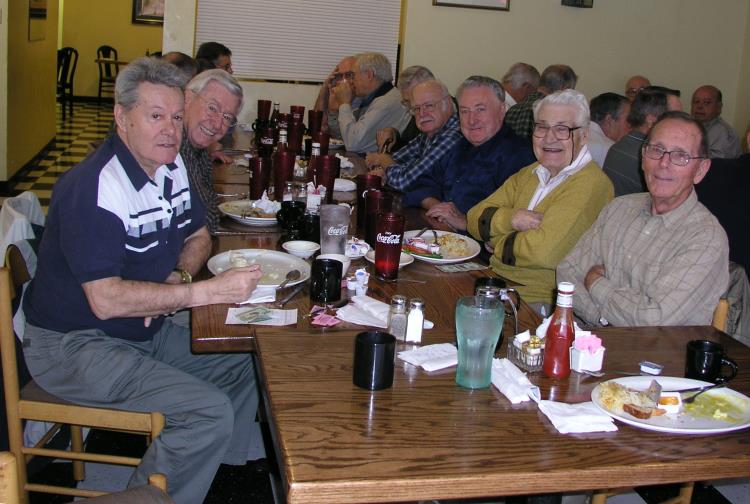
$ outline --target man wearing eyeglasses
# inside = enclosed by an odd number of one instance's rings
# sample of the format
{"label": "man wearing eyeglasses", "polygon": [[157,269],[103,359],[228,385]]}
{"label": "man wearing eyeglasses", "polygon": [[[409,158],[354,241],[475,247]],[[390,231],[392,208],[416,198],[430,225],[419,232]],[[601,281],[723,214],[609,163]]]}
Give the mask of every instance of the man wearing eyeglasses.
{"label": "man wearing eyeglasses", "polygon": [[[354,77],[354,66],[357,59],[353,56],[346,56],[340,61],[326,79],[320,90],[314,106],[314,110],[323,111],[323,116],[322,129],[328,132],[333,138],[341,138],[341,134],[338,122],[338,116],[339,104],[334,93],[332,91],[338,84],[345,81],[352,82]],[[359,107],[359,98],[354,98],[351,105],[356,114]]]}
{"label": "man wearing eyeglasses", "polygon": [[625,94],[629,101],[633,102],[637,94],[646,87],[651,86],[649,79],[641,75],[635,75],[630,78],[626,81],[625,90]]}
{"label": "man wearing eyeglasses", "polygon": [[534,105],[533,149],[538,162],[524,168],[512,176],[498,189],[468,211],[468,230],[476,238],[489,244],[495,250],[489,264],[496,273],[521,285],[518,290],[522,297],[543,315],[549,314],[555,286],[555,268],[594,221],[601,210],[613,197],[612,183],[591,158],[587,145],[589,134],[589,106],[584,95],[574,90],[565,90],[548,95]]}
{"label": "man wearing eyeglasses", "polygon": [[402,191],[407,191],[421,175],[428,171],[455,147],[462,137],[459,127],[459,121],[450,94],[443,83],[432,79],[415,85],[412,91],[410,111],[420,132],[418,136],[403,148],[395,152],[393,156],[382,153],[369,153],[366,158],[367,167],[374,168],[371,172],[383,176],[388,185]]}
{"label": "man wearing eyeglasses", "polygon": [[225,162],[230,161],[221,154],[219,142],[229,129],[237,123],[237,114],[241,108],[243,96],[242,88],[236,80],[224,70],[212,69],[200,73],[187,84],[185,95],[185,106],[184,129],[180,151],[187,168],[191,186],[198,194],[206,210],[206,219],[209,230],[213,233],[218,227],[221,214],[218,208],[218,197],[213,187],[212,176],[212,158],[217,158]]}
{"label": "man wearing eyeglasses", "polygon": [[686,113],[674,111],[665,113],[654,125],[642,148],[643,166],[648,192],[618,197],[603,209],[596,222],[584,235],[557,269],[557,280],[575,283],[574,307],[576,314],[591,325],[639,326],[666,325],[710,325],[715,307],[729,284],[727,236],[717,220],[698,200],[693,186],[703,179],[710,167],[706,135],[702,125]]}

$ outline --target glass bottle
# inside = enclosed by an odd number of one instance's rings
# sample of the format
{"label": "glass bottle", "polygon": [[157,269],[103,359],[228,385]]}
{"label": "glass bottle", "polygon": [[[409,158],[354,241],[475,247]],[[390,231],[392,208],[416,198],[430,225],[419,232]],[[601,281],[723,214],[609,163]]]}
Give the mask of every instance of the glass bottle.
{"label": "glass bottle", "polygon": [[407,298],[401,295],[394,295],[391,299],[388,324],[388,332],[394,336],[398,341],[404,341],[406,336],[407,320],[406,308]]}
{"label": "glass bottle", "polygon": [[559,282],[556,307],[546,333],[543,367],[543,374],[549,378],[560,379],[567,378],[570,374],[570,364],[569,349],[573,343],[575,335],[573,321],[573,304],[574,284],[567,282]]}
{"label": "glass bottle", "polygon": [[307,182],[313,182],[316,188],[319,184],[317,177],[317,173],[318,167],[320,163],[320,149],[321,151],[320,143],[316,142],[312,142],[311,147],[311,152],[310,157],[308,161],[307,174]]}
{"label": "glass bottle", "polygon": [[406,342],[417,343],[421,343],[421,339],[424,320],[424,301],[420,298],[412,298],[409,303],[409,311],[407,317],[406,338]]}
{"label": "glass bottle", "polygon": [[287,151],[288,149],[287,131],[284,129],[280,129],[278,135],[278,142],[275,147],[275,151],[278,152]]}
{"label": "glass bottle", "polygon": [[269,120],[269,127],[276,129],[278,129],[278,125],[280,112],[279,108],[280,106],[279,102],[273,102],[273,110]]}

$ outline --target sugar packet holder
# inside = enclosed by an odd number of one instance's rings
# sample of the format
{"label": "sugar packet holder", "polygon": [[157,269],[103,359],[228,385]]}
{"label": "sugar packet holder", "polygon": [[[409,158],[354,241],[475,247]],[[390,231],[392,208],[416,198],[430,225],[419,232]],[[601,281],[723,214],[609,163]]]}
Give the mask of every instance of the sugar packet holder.
{"label": "sugar packet holder", "polygon": [[594,335],[589,331],[576,331],[575,340],[569,350],[571,370],[579,372],[584,371],[589,371],[596,372],[602,369],[605,347],[602,346],[600,338]]}

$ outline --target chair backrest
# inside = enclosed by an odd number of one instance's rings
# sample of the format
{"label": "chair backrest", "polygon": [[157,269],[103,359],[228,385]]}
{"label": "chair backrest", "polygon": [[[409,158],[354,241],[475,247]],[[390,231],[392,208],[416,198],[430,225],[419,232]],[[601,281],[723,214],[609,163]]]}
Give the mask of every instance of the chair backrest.
{"label": "chair backrest", "polygon": [[65,47],[58,50],[57,57],[57,78],[58,85],[65,86],[71,86],[73,82],[78,60],[78,52],[75,48],[69,47]]}
{"label": "chair backrest", "polygon": [[[118,69],[116,63],[102,62],[100,61],[98,65],[100,78],[104,77],[110,79],[117,76]],[[118,61],[118,54],[116,49],[107,45],[102,45],[97,50],[97,59],[109,59],[114,61]]]}

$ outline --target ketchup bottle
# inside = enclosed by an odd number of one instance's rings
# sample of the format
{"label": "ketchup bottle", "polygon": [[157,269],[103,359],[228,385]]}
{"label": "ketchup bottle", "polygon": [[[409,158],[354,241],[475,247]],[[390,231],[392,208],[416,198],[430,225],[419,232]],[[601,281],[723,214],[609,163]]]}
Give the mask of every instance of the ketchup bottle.
{"label": "ketchup bottle", "polygon": [[543,368],[544,375],[550,378],[557,379],[567,378],[570,374],[570,364],[569,349],[572,345],[574,340],[573,310],[572,303],[574,291],[574,284],[567,282],[559,282],[556,308],[546,333]]}

